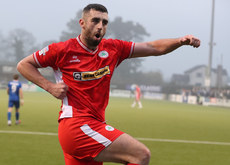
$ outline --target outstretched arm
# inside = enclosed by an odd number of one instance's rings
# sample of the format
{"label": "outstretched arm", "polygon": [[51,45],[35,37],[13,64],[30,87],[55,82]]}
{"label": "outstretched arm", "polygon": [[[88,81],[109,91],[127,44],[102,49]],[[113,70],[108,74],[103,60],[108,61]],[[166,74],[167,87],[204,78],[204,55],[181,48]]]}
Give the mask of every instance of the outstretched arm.
{"label": "outstretched arm", "polygon": [[134,54],[133,52],[132,58],[138,57],[157,56],[158,56],[169,53],[180,47],[184,45],[188,45],[192,46],[196,48],[200,46],[200,40],[197,38],[191,35],[187,35],[185,36],[180,38],[170,39],[162,39],[150,42],[136,43],[134,49]]}
{"label": "outstretched arm", "polygon": [[57,84],[52,82],[48,80],[43,76],[41,74],[38,70],[39,66],[37,64],[34,60],[32,55],[30,55],[19,62],[17,66],[18,71],[28,80],[32,82],[45,90],[51,94],[55,97],[59,99],[63,99],[66,95],[66,93],[68,89],[68,87],[64,82],[58,83]]}

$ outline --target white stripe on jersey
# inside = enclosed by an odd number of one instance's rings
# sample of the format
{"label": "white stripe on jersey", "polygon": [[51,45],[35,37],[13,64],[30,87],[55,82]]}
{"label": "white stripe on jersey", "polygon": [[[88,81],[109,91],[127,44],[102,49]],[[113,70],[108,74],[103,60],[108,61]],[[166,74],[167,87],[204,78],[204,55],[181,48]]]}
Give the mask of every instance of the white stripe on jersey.
{"label": "white stripe on jersey", "polygon": [[131,48],[130,53],[128,58],[131,58],[134,50],[135,43],[133,41]]}
{"label": "white stripe on jersey", "polygon": [[60,119],[65,118],[72,118],[73,117],[73,113],[72,106],[65,105],[67,104],[65,103],[66,101],[68,105],[68,100],[66,96],[63,100],[62,111],[61,116],[60,114]]}
{"label": "white stripe on jersey", "polygon": [[58,70],[54,70],[54,75],[57,83],[62,82],[63,82],[62,77],[62,73],[58,67]]}
{"label": "white stripe on jersey", "polygon": [[87,135],[95,140],[99,143],[105,146],[105,147],[109,146],[112,142],[108,139],[99,133],[93,130],[89,127],[90,126],[86,124],[80,127],[83,132]]}
{"label": "white stripe on jersey", "polygon": [[42,67],[39,62],[36,56],[36,53],[33,53],[33,54],[35,61],[39,66],[40,67]]}
{"label": "white stripe on jersey", "polygon": [[[67,96],[61,101],[63,101],[62,108],[62,112],[60,116],[60,119],[64,118],[68,118],[73,117],[73,113],[72,106],[69,106],[68,103],[68,98]],[[55,78],[57,83],[62,82],[63,82],[62,77],[62,73],[58,67],[58,70],[54,70],[54,72]]]}

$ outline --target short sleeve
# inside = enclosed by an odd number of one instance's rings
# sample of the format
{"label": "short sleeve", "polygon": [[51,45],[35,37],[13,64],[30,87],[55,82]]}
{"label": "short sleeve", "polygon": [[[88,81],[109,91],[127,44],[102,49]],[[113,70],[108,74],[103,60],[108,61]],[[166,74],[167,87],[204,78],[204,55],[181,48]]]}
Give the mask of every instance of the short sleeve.
{"label": "short sleeve", "polygon": [[114,40],[114,41],[116,45],[116,47],[119,51],[118,56],[119,54],[117,66],[124,60],[131,57],[132,56],[135,44],[134,42],[130,42],[121,40]]}
{"label": "short sleeve", "polygon": [[54,43],[52,44],[48,46],[47,46],[41,50],[38,51],[33,54],[34,61],[41,67],[47,67],[49,66],[54,68],[56,67],[56,63],[58,54],[57,49],[57,45]]}

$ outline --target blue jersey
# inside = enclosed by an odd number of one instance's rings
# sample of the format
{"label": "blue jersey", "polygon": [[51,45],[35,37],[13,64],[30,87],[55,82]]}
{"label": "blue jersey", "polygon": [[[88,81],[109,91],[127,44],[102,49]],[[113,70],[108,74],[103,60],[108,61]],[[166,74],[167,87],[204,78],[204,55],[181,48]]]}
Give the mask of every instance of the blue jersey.
{"label": "blue jersey", "polygon": [[20,99],[19,95],[19,91],[22,86],[20,82],[16,80],[12,80],[14,81],[10,81],[8,84],[9,94],[9,101],[19,101]]}

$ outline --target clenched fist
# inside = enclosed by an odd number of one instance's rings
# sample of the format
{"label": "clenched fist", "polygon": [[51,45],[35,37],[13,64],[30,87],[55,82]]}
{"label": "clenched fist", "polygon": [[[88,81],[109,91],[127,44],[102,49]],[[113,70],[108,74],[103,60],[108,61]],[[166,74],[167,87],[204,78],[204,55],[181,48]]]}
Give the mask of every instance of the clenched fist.
{"label": "clenched fist", "polygon": [[180,41],[182,45],[189,45],[194,47],[197,48],[200,46],[200,40],[192,35],[187,35],[185,36],[180,38]]}
{"label": "clenched fist", "polygon": [[68,86],[63,82],[59,82],[61,83],[52,84],[48,90],[48,92],[58,99],[62,100],[63,99],[66,97],[66,94],[68,90]]}

